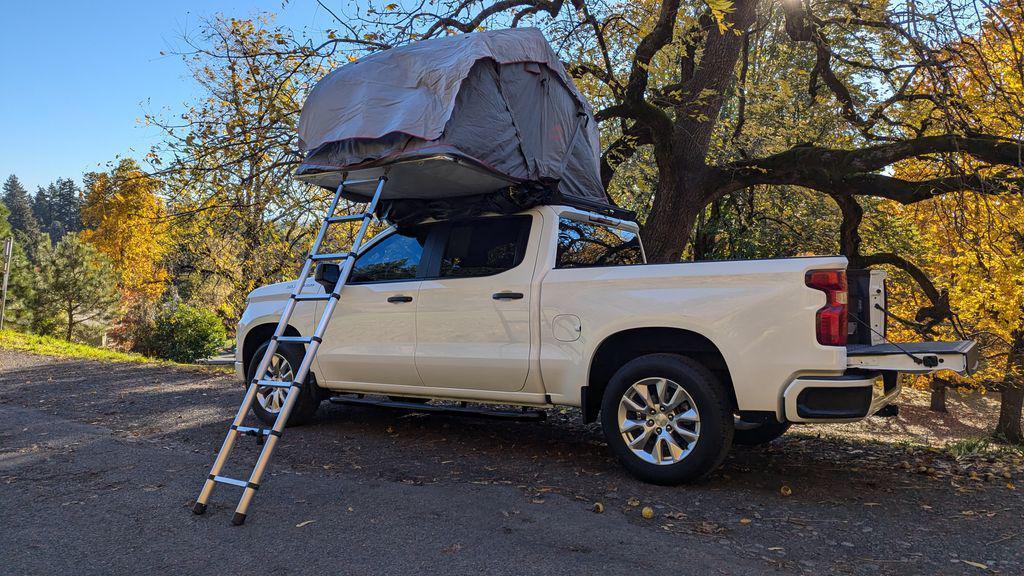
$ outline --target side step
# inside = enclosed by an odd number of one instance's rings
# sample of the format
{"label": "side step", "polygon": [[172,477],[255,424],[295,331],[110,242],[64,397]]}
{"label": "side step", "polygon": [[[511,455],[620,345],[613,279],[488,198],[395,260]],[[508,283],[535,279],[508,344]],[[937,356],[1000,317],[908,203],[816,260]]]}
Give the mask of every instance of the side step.
{"label": "side step", "polygon": [[464,405],[454,406],[427,404],[412,402],[396,401],[384,398],[379,399],[356,396],[343,395],[330,397],[330,403],[355,406],[367,406],[423,412],[518,421],[530,421],[535,422],[545,420],[547,415],[545,411],[524,409],[520,411],[469,407]]}

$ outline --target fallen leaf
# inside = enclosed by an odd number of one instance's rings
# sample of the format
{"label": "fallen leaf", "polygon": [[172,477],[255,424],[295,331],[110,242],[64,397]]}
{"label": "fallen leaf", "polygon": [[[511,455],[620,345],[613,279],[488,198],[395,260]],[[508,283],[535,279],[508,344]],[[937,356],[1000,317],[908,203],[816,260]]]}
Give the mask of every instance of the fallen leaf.
{"label": "fallen leaf", "polygon": [[627,500],[627,504],[630,506],[639,506],[640,504],[640,500],[634,497],[632,497]]}
{"label": "fallen leaf", "polygon": [[785,497],[791,496],[793,492],[791,488],[786,485],[784,485],[780,488],[780,492],[782,496],[787,496]]}
{"label": "fallen leaf", "polygon": [[603,503],[599,502],[595,502],[593,505],[592,510],[596,513],[603,513],[605,508],[604,507]]}
{"label": "fallen leaf", "polygon": [[307,520],[302,522],[301,522],[294,527],[299,528],[300,528],[315,522],[315,520]]}
{"label": "fallen leaf", "polygon": [[709,521],[703,521],[695,527],[695,531],[699,533],[710,534],[715,533],[721,531],[721,529],[716,523]]}
{"label": "fallen leaf", "polygon": [[738,522],[742,525],[748,525],[752,523],[752,520],[748,518],[741,518]]}
{"label": "fallen leaf", "polygon": [[971,561],[963,560],[962,561],[962,562],[968,565],[981,569],[985,569],[989,568],[985,564]]}
{"label": "fallen leaf", "polygon": [[652,508],[650,507],[644,507],[641,513],[643,518],[648,520],[653,518],[654,516],[654,512]]}

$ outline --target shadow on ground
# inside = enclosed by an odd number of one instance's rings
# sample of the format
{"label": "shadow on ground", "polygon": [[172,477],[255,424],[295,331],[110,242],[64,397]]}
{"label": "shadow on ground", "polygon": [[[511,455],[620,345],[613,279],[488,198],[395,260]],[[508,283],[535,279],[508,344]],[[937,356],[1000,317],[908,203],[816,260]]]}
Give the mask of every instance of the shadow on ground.
{"label": "shadow on ground", "polygon": [[[65,361],[0,351],[0,409],[12,426],[0,435],[0,505],[14,529],[0,546],[0,555],[13,559],[16,573],[42,573],[69,566],[91,566],[80,573],[126,570],[137,566],[200,574],[213,567],[240,574],[260,555],[259,538],[298,538],[299,544],[269,561],[270,572],[348,566],[354,574],[408,569],[462,573],[624,573],[676,563],[714,573],[979,573],[975,563],[1008,575],[1024,572],[1023,501],[1018,492],[997,484],[972,484],[904,472],[899,463],[906,455],[890,446],[796,432],[760,449],[735,449],[719,473],[700,485],[670,488],[642,484],[627,476],[610,458],[597,428],[581,425],[575,410],[555,411],[541,423],[508,422],[326,405],[316,423],[287,431],[245,528],[227,527],[236,491],[219,488],[207,518],[186,513],[242,395],[242,387],[223,374],[158,366]],[[199,544],[215,546],[222,554],[206,562],[188,557]],[[248,440],[236,451],[239,461],[252,462],[257,448]],[[37,553],[58,541],[67,550],[58,558]],[[654,520],[641,519],[640,506],[654,507]],[[89,565],[105,547],[109,549],[105,562]],[[603,515],[592,511],[595,501],[605,506]]]}

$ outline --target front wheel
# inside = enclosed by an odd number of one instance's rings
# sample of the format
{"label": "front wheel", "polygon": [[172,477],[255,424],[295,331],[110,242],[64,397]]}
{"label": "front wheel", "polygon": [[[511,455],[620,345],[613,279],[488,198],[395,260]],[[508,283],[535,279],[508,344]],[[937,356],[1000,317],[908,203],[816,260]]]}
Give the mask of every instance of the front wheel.
{"label": "front wheel", "polygon": [[731,444],[734,428],[732,409],[722,386],[707,368],[691,358],[673,354],[652,354],[639,357],[623,365],[609,381],[602,400],[601,423],[610,449],[628,471],[640,479],[651,483],[669,485],[691,482],[701,479],[717,468],[724,459]]}
{"label": "front wheel", "polygon": [[[272,380],[286,382],[293,381],[304,356],[304,351],[302,345],[288,344],[280,344],[270,362],[264,380]],[[274,424],[283,406],[289,390],[285,388],[264,386],[257,389],[256,396],[252,405],[252,410],[259,420],[269,425]],[[321,401],[319,391],[308,376],[299,391],[299,395],[288,418],[287,426],[301,425],[313,419]],[[258,348],[250,361],[247,372],[247,384],[255,378],[257,369],[269,345],[269,340]]]}

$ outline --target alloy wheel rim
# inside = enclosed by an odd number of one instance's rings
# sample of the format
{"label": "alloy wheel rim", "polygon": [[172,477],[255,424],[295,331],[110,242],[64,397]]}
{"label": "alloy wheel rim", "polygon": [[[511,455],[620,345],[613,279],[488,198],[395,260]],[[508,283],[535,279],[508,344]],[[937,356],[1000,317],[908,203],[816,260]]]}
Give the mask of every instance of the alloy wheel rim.
{"label": "alloy wheel rim", "polygon": [[636,382],[623,393],[618,407],[617,420],[621,436],[627,447],[637,457],[648,463],[659,465],[671,465],[679,462],[690,454],[700,436],[700,416],[696,405],[689,393],[673,380],[657,377],[649,377]]}
{"label": "alloy wheel rim", "polygon": [[[288,389],[275,387],[262,386],[257,389],[257,400],[262,408],[267,412],[272,414],[280,412],[285,400]],[[271,359],[264,378],[268,380],[291,382],[294,378],[294,372],[288,360],[276,352]]]}

